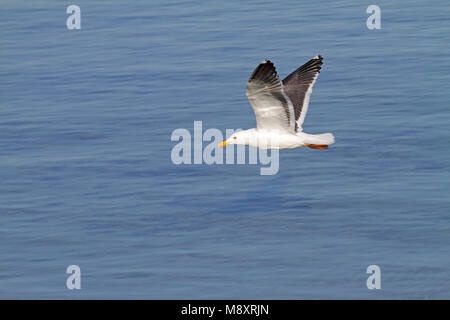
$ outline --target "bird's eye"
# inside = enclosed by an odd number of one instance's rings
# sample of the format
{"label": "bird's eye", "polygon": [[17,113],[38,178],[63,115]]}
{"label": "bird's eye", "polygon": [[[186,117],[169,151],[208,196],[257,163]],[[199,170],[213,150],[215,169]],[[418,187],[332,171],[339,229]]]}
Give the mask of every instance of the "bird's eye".
{"label": "bird's eye", "polygon": [[233,137],[233,139],[238,139],[235,137],[237,136]]}

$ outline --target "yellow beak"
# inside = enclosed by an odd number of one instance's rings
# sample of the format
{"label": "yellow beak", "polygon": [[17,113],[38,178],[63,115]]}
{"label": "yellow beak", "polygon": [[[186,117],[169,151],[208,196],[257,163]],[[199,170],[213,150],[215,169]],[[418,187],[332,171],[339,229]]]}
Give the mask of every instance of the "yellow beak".
{"label": "yellow beak", "polygon": [[225,147],[227,144],[227,143],[228,142],[224,141],[220,143],[218,147],[221,148]]}

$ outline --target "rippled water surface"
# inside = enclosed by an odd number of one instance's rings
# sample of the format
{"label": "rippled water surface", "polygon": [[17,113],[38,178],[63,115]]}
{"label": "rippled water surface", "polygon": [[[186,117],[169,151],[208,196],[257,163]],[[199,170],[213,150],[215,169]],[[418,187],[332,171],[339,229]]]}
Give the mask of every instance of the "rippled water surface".
{"label": "rippled water surface", "polygon": [[[376,2],[381,8],[382,30],[367,30],[366,23],[368,2],[246,1],[76,1],[81,8],[81,30],[67,30],[65,1],[4,1],[0,12],[0,298],[250,298],[297,299],[450,298],[450,213],[449,6],[447,1]],[[176,165],[171,162],[172,132],[179,127],[193,131],[194,121],[203,121],[203,128],[252,128],[256,122],[245,95],[245,84],[251,72],[264,57],[273,60],[282,77],[317,54],[324,56],[324,66],[314,89],[304,128],[309,133],[334,132],[337,142],[327,150],[298,149],[281,151],[279,174],[261,177],[259,165]],[[66,290],[66,267],[73,264],[81,266],[82,290]],[[366,289],[366,267],[373,264],[381,266],[382,290]]]}

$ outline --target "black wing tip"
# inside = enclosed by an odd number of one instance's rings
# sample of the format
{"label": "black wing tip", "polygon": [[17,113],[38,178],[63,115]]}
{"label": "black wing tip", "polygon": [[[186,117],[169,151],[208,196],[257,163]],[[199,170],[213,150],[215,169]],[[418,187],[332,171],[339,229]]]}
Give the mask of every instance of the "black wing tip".
{"label": "black wing tip", "polygon": [[320,73],[323,62],[323,57],[319,54],[317,55],[307,63],[304,65],[309,65],[307,64],[312,63],[311,66],[315,66],[317,68],[317,72]]}
{"label": "black wing tip", "polygon": [[264,59],[256,68],[251,75],[249,79],[250,82],[256,78],[260,78],[262,80],[266,79],[273,76],[274,75],[277,77],[276,69],[273,62],[272,62],[268,59]]}

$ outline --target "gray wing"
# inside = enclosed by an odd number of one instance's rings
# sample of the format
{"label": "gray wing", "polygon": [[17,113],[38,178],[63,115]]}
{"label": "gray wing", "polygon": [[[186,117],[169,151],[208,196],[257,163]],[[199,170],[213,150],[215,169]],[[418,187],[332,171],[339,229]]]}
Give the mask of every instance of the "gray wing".
{"label": "gray wing", "polygon": [[285,93],[283,89],[283,85],[277,74],[274,64],[268,60],[264,60],[253,72],[247,83],[247,87],[246,94],[255,114],[258,129],[277,130],[295,132],[295,118],[293,105],[289,98]]}
{"label": "gray wing", "polygon": [[302,131],[302,127],[307,111],[309,103],[309,99],[312,92],[312,88],[320,72],[323,58],[319,55],[318,55],[297,69],[283,80],[284,91],[292,102],[294,108],[295,118],[295,130],[298,132]]}

